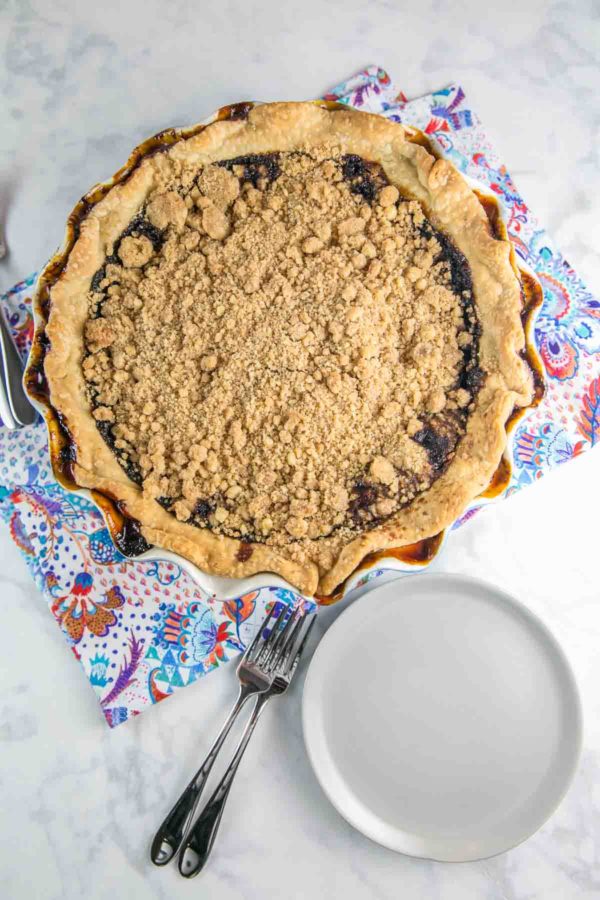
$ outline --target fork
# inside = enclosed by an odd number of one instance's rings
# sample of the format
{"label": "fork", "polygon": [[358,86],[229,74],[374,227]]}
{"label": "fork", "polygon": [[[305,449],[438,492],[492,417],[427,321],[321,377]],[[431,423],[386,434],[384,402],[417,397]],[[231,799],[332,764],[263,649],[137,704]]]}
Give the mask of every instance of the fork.
{"label": "fork", "polygon": [[35,420],[37,415],[36,411],[30,403],[25,393],[22,382],[23,368],[21,360],[13,342],[4,318],[4,313],[0,309],[0,385],[2,420],[7,427],[13,429],[32,424]]}
{"label": "fork", "polygon": [[[192,820],[200,798],[216,758],[240,711],[248,699],[269,689],[275,676],[275,666],[281,653],[285,648],[286,637],[292,629],[295,621],[302,620],[304,613],[299,616],[292,611],[286,623],[284,621],[290,608],[284,604],[281,609],[275,604],[260,627],[238,666],[239,693],[236,701],[202,764],[168,814],[155,835],[151,847],[151,859],[158,866],[167,865],[178,851]],[[271,630],[266,631],[271,623]]]}
{"label": "fork", "polygon": [[179,857],[179,873],[187,878],[195,877],[204,867],[213,847],[222,817],[226,801],[239,765],[262,711],[272,697],[283,694],[289,686],[295,673],[308,637],[316,619],[316,614],[312,616],[298,647],[297,640],[301,634],[307,615],[299,616],[292,630],[283,643],[283,651],[276,664],[274,677],[270,687],[258,695],[252,715],[246,726],[232,760],[229,766],[205,807],[187,836]]}

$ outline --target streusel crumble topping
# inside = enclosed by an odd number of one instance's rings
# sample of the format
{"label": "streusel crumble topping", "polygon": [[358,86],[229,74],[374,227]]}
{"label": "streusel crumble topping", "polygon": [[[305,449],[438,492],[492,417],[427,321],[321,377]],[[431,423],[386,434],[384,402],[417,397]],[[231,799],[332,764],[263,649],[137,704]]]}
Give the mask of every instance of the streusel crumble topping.
{"label": "streusel crumble topping", "polygon": [[269,154],[212,164],[199,171],[165,159],[162,183],[130,224],[93,280],[85,336],[84,374],[97,426],[130,477],[181,521],[234,537],[281,546],[338,533],[348,535],[369,528],[410,503],[442,474],[466,428],[468,411],[483,376],[477,364],[478,331],[468,265],[446,237],[432,227],[418,202],[401,196],[379,167],[325,146],[321,152]]}

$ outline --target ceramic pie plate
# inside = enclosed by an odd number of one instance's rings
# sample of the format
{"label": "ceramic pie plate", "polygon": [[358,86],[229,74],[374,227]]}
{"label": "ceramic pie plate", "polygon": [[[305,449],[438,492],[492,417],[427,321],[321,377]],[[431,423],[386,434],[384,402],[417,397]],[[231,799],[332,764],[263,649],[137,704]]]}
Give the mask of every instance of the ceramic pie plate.
{"label": "ceramic pie plate", "polygon": [[494,586],[463,576],[426,574],[382,586],[346,609],[322,638],[309,668],[303,694],[303,729],[308,755],[322,789],[339,813],[358,830],[381,845],[408,855],[449,862],[468,861],[489,857],[510,849],[532,835],[554,811],[565,794],[575,772],[581,748],[582,718],[579,696],[571,668],[561,648],[546,626],[522,604]]}
{"label": "ceramic pie plate", "polygon": [[[183,557],[158,547],[149,548],[141,535],[139,524],[112,499],[99,491],[80,487],[75,481],[70,463],[76,451],[60,416],[52,406],[43,371],[43,363],[47,345],[45,330],[49,312],[51,288],[65,267],[71,249],[79,234],[79,224],[93,206],[101,200],[114,185],[127,179],[146,155],[158,152],[209,127],[213,122],[244,117],[256,103],[246,102],[223,107],[202,122],[188,128],[168,129],[148,139],[135,149],[126,164],[110,179],[93,187],[78,203],[69,217],[62,246],[44,268],[36,285],[33,300],[35,335],[24,378],[25,389],[31,401],[45,419],[48,430],[50,454],[55,477],[64,489],[82,494],[97,505],[103,515],[114,543],[124,555],[141,561],[168,560],[183,568],[204,591],[223,600],[266,587],[291,587],[282,578],[271,573],[264,573],[240,579],[209,575]],[[531,406],[515,410],[507,423],[507,446],[499,467],[488,488],[468,506],[465,512],[494,501],[503,495],[509,483],[512,471],[512,438],[517,423],[540,402],[543,392],[542,365],[533,340],[535,319],[543,300],[542,290],[533,272],[517,260],[512,250],[512,264],[522,283],[523,303],[522,316],[526,338],[526,358],[534,375],[535,391]],[[451,528],[409,546],[389,549],[366,557],[352,574],[330,596],[316,598],[323,603],[331,603],[371,586],[373,579],[392,578],[426,568],[438,554]],[[497,237],[508,238],[503,210],[499,200],[487,187],[467,178],[477,194],[487,214],[493,232]],[[412,140],[425,145],[433,154],[440,155],[433,141],[417,129],[404,125]],[[314,101],[318,105],[328,108],[341,107],[336,102]]]}

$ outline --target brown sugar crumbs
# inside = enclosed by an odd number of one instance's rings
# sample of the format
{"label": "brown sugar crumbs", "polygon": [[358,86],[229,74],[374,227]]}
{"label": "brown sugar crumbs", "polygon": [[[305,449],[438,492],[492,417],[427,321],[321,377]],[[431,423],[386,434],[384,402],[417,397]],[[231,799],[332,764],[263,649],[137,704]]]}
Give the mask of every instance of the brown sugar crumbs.
{"label": "brown sugar crumbs", "polygon": [[233,537],[279,545],[359,532],[378,523],[425,492],[446,467],[463,432],[477,382],[477,326],[466,263],[431,226],[417,202],[402,197],[377,166],[323,148],[323,152],[278,154],[234,160],[193,171],[173,162],[162,164],[160,184],[114,248],[90,290],[83,368],[96,424],[132,479],[180,520]]}

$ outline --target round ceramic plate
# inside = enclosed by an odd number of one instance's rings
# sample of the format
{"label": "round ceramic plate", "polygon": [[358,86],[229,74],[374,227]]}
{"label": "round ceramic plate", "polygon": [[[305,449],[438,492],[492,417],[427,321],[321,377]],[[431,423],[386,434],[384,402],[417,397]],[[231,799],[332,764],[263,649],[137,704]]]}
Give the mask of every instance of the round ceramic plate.
{"label": "round ceramic plate", "polygon": [[558,806],[573,776],[580,752],[582,723],[579,696],[570,666],[558,643],[540,620],[514,599],[491,585],[461,576],[424,574],[382,586],[352,605],[336,620],[319,645],[308,672],[303,699],[303,724],[306,747],[319,782],[333,805],[349,823],[378,843],[402,853],[444,861],[468,861],[489,857],[515,846],[536,831]]}

